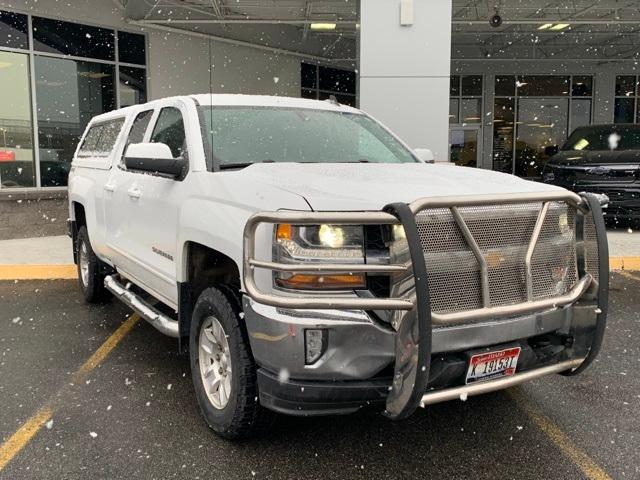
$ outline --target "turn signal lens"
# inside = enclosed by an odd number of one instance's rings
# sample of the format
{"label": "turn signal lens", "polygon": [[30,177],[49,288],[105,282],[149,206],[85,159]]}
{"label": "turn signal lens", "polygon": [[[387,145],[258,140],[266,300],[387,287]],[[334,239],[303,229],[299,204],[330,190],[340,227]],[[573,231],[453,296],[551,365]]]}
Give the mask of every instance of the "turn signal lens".
{"label": "turn signal lens", "polygon": [[326,275],[304,274],[294,274],[289,276],[281,276],[275,278],[276,285],[284,288],[301,289],[326,290],[350,288],[351,289],[365,288],[366,283],[364,274],[346,275]]}

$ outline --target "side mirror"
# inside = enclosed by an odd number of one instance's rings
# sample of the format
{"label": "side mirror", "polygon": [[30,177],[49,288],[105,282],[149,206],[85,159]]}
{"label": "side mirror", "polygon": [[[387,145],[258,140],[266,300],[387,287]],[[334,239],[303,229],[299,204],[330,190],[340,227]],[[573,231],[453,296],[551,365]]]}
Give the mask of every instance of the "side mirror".
{"label": "side mirror", "polygon": [[187,160],[183,158],[173,158],[172,152],[168,145],[161,143],[138,143],[129,145],[125,153],[125,165],[128,170],[145,172],[158,174],[172,178],[181,177],[185,172],[187,165]]}
{"label": "side mirror", "polygon": [[435,159],[433,153],[430,149],[424,148],[415,148],[414,151],[415,155],[417,156],[419,160],[425,163],[435,163]]}
{"label": "side mirror", "polygon": [[549,146],[545,147],[544,151],[545,155],[550,157],[558,153],[559,151],[559,146],[557,145],[551,145],[553,146]]}

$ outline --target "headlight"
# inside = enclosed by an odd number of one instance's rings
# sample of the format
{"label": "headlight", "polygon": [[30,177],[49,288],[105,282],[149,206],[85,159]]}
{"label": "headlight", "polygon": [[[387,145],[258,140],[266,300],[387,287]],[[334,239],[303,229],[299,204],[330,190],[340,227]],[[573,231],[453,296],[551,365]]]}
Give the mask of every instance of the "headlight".
{"label": "headlight", "polygon": [[[274,257],[278,262],[287,263],[364,263],[363,226],[327,225],[299,226],[287,224],[281,224],[276,227],[274,243]],[[318,290],[366,288],[366,279],[364,274],[325,273],[321,274],[301,274],[293,272],[276,272],[274,277],[276,286],[288,288]]]}

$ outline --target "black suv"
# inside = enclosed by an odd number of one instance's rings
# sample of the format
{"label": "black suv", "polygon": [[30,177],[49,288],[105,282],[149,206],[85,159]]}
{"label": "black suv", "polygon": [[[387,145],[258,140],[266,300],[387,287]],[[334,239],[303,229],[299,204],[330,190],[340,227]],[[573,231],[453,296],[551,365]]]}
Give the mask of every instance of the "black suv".
{"label": "black suv", "polygon": [[610,200],[609,206],[604,210],[607,217],[613,220],[640,221],[640,125],[626,124],[610,124],[580,127],[574,130],[562,147],[552,146],[545,149],[546,154],[552,156],[543,170],[543,182],[550,183],[578,192],[602,193],[608,195]]}

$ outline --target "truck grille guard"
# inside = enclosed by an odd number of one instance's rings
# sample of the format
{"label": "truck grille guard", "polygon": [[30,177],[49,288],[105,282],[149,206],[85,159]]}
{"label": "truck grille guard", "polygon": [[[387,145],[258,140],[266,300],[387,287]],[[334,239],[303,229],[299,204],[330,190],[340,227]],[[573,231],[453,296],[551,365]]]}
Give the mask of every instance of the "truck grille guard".
{"label": "truck grille guard", "polygon": [[[349,212],[301,212],[295,211],[259,212],[248,219],[244,232],[243,284],[246,294],[256,302],[280,308],[297,309],[353,309],[391,311],[392,324],[395,330],[395,360],[394,375],[386,406],[386,415],[397,419],[407,417],[419,406],[448,398],[459,390],[471,395],[518,383],[527,379],[553,371],[573,375],[585,369],[594,359],[600,348],[605,329],[608,298],[608,248],[601,204],[607,201],[594,194],[562,192],[422,198],[409,204],[397,203],[388,205],[381,211]],[[595,332],[586,358],[569,360],[552,368],[546,367],[516,375],[509,380],[496,380],[450,390],[450,395],[439,392],[426,393],[430,367],[432,330],[434,326],[447,326],[475,320],[504,318],[564,307],[578,301],[589,290],[596,293],[598,309]],[[389,264],[294,264],[257,260],[256,255],[256,231],[260,225],[281,223],[304,225],[330,224],[335,225],[403,225],[408,249],[407,255],[391,259]],[[489,287],[489,264],[460,213],[461,208],[521,204],[542,203],[524,257],[525,301],[506,305],[491,306]],[[432,209],[445,209],[449,211],[479,266],[482,307],[446,313],[432,311],[428,281],[427,256],[418,230],[417,215]],[[577,280],[565,294],[544,298],[534,298],[532,263],[546,217],[553,202],[561,202],[575,209]],[[277,291],[265,292],[258,287],[255,278],[255,269],[264,269],[276,272],[398,274],[407,276],[411,287],[393,290],[388,298],[330,295],[288,296]],[[584,244],[591,240],[596,246],[596,257],[587,253]]]}

